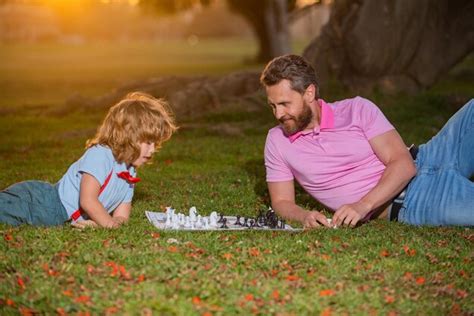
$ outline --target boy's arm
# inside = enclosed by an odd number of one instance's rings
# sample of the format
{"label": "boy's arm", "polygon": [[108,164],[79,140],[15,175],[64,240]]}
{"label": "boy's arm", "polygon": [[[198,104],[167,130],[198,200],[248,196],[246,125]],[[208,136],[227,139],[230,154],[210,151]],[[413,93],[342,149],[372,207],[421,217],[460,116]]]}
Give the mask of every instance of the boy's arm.
{"label": "boy's arm", "polygon": [[301,222],[305,228],[312,228],[321,226],[321,224],[324,226],[330,227],[324,215],[316,211],[311,211],[305,210],[297,205],[296,205],[295,201],[294,182],[292,181],[272,182],[268,182],[268,186],[273,208],[278,214],[284,218]]}
{"label": "boy's arm", "polygon": [[115,228],[121,225],[109,215],[107,211],[98,199],[100,188],[100,184],[95,177],[87,173],[83,173],[80,185],[80,192],[79,203],[82,210],[85,211],[90,218],[101,227],[110,228]]}
{"label": "boy's arm", "polygon": [[132,206],[131,203],[121,203],[114,211],[112,216],[113,220],[115,220],[119,222],[121,224],[126,223],[129,219],[131,211]]}

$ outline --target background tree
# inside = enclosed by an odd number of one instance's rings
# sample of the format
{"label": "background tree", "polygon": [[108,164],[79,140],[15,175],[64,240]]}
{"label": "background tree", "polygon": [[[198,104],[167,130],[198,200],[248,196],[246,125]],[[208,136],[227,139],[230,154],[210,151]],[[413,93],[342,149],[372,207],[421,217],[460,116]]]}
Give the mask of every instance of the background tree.
{"label": "background tree", "polygon": [[[288,12],[296,10],[296,0],[227,0],[230,9],[234,12],[244,17],[251,27],[255,34],[259,45],[259,50],[255,60],[261,62],[265,62],[273,58],[291,52],[288,25]],[[212,0],[141,0],[140,4],[146,11],[153,11],[159,14],[174,14],[184,10],[189,9],[197,5],[202,5],[206,6],[210,4]]]}
{"label": "background tree", "polygon": [[439,78],[474,50],[474,2],[469,0],[405,1],[381,0],[336,0],[332,6],[330,19],[319,37],[315,38],[305,50],[304,56],[312,62],[323,82],[327,82],[327,77],[334,76],[347,86],[359,89],[380,87],[385,91],[415,91],[433,85]]}

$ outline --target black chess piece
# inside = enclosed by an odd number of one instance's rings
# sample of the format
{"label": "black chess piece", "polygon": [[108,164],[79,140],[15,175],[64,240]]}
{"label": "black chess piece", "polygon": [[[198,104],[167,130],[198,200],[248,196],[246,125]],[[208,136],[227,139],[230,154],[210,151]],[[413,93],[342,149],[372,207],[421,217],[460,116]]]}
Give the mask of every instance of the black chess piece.
{"label": "black chess piece", "polygon": [[254,219],[250,219],[249,222],[248,227],[250,228],[254,228],[255,226],[256,221]]}
{"label": "black chess piece", "polygon": [[286,225],[286,224],[285,220],[281,219],[280,222],[280,229],[285,229]]}
{"label": "black chess piece", "polygon": [[225,218],[222,219],[222,224],[220,228],[222,229],[226,229],[229,227],[225,224],[227,223],[227,219]]}
{"label": "black chess piece", "polygon": [[222,223],[224,220],[225,219],[223,214],[220,214],[220,217],[218,221],[216,222],[218,223]]}
{"label": "black chess piece", "polygon": [[243,226],[247,226],[248,224],[248,218],[244,218],[244,221]]}
{"label": "black chess piece", "polygon": [[238,226],[242,226],[242,224],[240,222],[240,217],[242,217],[238,215],[236,216],[236,220],[234,224],[234,225]]}

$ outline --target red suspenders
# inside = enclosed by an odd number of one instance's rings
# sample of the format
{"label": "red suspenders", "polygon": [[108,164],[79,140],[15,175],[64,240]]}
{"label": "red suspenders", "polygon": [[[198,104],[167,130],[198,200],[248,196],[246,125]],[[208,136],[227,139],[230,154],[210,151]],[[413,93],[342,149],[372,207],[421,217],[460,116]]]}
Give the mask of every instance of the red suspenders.
{"label": "red suspenders", "polygon": [[[112,176],[113,170],[112,170],[107,177],[104,182],[100,189],[99,194],[100,195],[103,191],[107,185],[110,180],[111,176]],[[71,214],[71,219],[76,220],[81,216],[83,211],[82,210],[81,208],[80,208],[73,212],[72,216]]]}

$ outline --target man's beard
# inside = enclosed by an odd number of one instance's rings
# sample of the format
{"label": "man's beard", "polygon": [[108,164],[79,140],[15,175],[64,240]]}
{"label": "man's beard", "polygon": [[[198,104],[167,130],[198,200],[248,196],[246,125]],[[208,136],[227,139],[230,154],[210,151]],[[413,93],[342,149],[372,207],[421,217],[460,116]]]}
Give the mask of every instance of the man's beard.
{"label": "man's beard", "polygon": [[284,131],[287,136],[293,135],[294,134],[305,129],[310,124],[313,119],[313,114],[308,104],[304,102],[302,111],[299,115],[295,116],[287,115],[284,116],[279,120]]}

